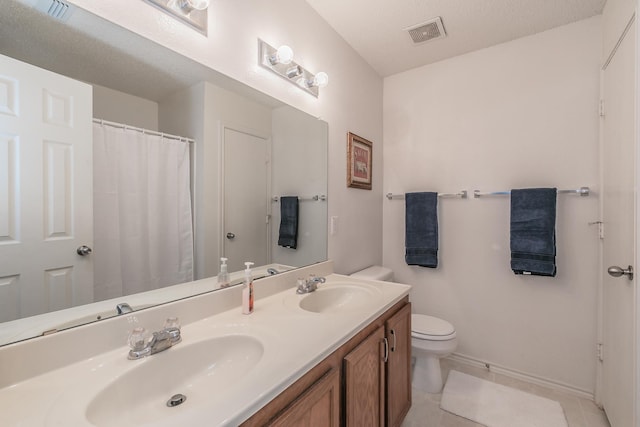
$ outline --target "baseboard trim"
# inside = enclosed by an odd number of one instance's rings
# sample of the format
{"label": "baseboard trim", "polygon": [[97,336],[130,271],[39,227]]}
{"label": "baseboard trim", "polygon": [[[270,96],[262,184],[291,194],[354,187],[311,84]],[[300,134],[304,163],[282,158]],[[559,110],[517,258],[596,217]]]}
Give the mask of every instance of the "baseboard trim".
{"label": "baseboard trim", "polygon": [[564,383],[539,376],[508,368],[491,362],[482,360],[467,355],[455,353],[446,358],[453,361],[470,365],[476,367],[487,369],[491,372],[496,373],[527,382],[541,386],[557,390],[590,400],[594,401],[594,392],[583,389]]}

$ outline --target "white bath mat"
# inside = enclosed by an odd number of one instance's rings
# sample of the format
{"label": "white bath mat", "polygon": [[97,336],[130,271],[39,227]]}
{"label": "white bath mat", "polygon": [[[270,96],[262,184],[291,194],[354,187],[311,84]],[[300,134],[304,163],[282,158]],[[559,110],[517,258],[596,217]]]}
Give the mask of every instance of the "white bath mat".
{"label": "white bath mat", "polygon": [[558,402],[544,398],[452,370],[448,376],[441,400],[441,408],[456,415],[460,416],[489,427],[567,427],[568,425],[562,408]]}

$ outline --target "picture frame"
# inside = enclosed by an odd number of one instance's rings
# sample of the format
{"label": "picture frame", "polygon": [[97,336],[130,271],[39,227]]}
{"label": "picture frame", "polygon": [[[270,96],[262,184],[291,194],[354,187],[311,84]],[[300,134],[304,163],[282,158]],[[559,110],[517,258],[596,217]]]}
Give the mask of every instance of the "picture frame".
{"label": "picture frame", "polygon": [[372,142],[353,133],[348,132],[347,137],[347,187],[370,190],[372,189]]}

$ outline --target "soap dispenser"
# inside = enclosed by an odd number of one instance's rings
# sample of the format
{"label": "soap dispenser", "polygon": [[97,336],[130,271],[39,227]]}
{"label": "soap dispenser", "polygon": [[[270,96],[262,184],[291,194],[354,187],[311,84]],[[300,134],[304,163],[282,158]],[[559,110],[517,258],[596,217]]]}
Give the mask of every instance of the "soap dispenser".
{"label": "soap dispenser", "polygon": [[251,268],[249,268],[255,264],[252,262],[245,262],[246,270],[245,268],[244,283],[244,287],[242,293],[242,314],[249,314],[253,313],[254,300],[253,289],[253,281]]}
{"label": "soap dispenser", "polygon": [[224,257],[223,257],[219,259],[221,260],[220,271],[218,275],[218,285],[220,288],[224,288],[229,286],[230,281],[229,274],[227,270],[227,265],[226,263],[228,259]]}

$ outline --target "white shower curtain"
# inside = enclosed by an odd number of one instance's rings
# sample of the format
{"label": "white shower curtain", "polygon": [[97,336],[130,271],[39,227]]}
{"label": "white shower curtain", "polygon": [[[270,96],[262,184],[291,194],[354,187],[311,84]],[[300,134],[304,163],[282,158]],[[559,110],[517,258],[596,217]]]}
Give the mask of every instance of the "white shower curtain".
{"label": "white shower curtain", "polygon": [[117,297],[193,280],[193,242],[190,185],[190,164],[188,143],[147,134],[138,131],[94,123],[94,288],[96,301]]}

